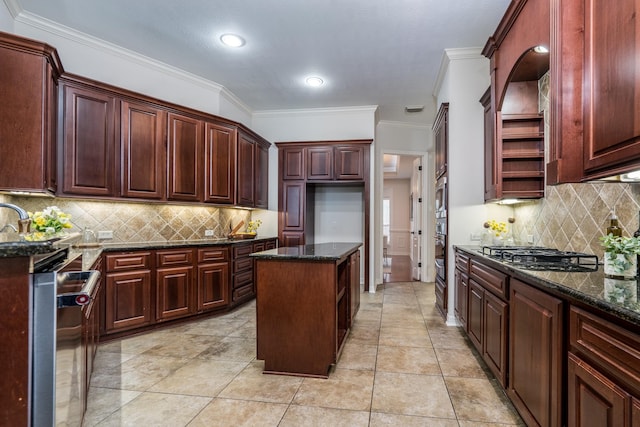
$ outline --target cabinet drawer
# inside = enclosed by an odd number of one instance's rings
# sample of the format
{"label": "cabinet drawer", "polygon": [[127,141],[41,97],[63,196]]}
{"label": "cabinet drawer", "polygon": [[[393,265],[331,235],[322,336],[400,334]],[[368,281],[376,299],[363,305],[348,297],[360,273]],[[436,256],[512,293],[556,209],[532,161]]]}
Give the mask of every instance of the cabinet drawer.
{"label": "cabinet drawer", "polygon": [[464,273],[468,273],[469,271],[469,265],[470,261],[469,256],[463,254],[459,252],[456,252],[455,261],[456,268],[460,270]]}
{"label": "cabinet drawer", "polygon": [[198,249],[198,254],[197,259],[199,264],[200,263],[214,261],[227,261],[229,252],[228,248],[222,247],[212,247],[210,248]]}
{"label": "cabinet drawer", "polygon": [[252,253],[253,249],[253,245],[244,245],[240,246],[234,246],[233,249],[233,256],[234,260],[240,257],[247,256]]}
{"label": "cabinet drawer", "polygon": [[188,265],[193,263],[193,250],[189,249],[189,250],[180,249],[182,250],[177,250],[157,251],[156,255],[157,267],[171,266],[184,265]]}
{"label": "cabinet drawer", "polygon": [[234,260],[233,265],[233,273],[237,273],[249,270],[251,273],[253,270],[253,259],[249,258],[240,258],[242,259],[238,259]]}
{"label": "cabinet drawer", "polygon": [[117,254],[106,254],[106,264],[107,272],[137,269],[145,269],[150,267],[151,252],[133,252],[135,253]]}
{"label": "cabinet drawer", "polygon": [[235,289],[233,292],[233,298],[232,296],[233,301],[236,301],[243,298],[251,296],[254,294],[253,285],[254,284],[250,284],[243,287]]}
{"label": "cabinet drawer", "polygon": [[233,282],[233,288],[235,289],[243,286],[253,282],[253,271],[248,271],[246,272],[245,272],[234,275]]}
{"label": "cabinet drawer", "polygon": [[490,291],[504,299],[508,299],[508,292],[507,288],[508,276],[473,259],[470,260],[469,273],[471,278],[472,278],[486,289]]}
{"label": "cabinet drawer", "polygon": [[265,250],[265,242],[258,242],[260,243],[255,243],[253,247],[253,252],[260,252]]}
{"label": "cabinet drawer", "polygon": [[276,242],[275,240],[270,240],[265,243],[265,250],[275,249],[277,247]]}
{"label": "cabinet drawer", "polygon": [[640,393],[640,336],[596,316],[591,313],[572,306],[570,310],[570,346],[578,353],[591,360],[616,376],[618,380],[624,382],[636,393]]}

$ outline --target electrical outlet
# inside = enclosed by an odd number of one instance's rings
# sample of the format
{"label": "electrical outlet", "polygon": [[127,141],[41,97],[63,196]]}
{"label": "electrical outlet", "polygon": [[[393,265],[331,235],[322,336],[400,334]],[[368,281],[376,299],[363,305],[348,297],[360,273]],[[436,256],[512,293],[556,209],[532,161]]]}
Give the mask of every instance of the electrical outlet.
{"label": "electrical outlet", "polygon": [[527,243],[529,244],[533,244],[534,242],[534,236],[532,235],[527,235]]}
{"label": "electrical outlet", "polygon": [[481,241],[481,236],[480,234],[472,233],[470,235],[470,241]]}
{"label": "electrical outlet", "polygon": [[206,229],[204,233],[205,237],[210,237],[214,236],[214,230],[208,230],[210,229],[207,230]]}
{"label": "electrical outlet", "polygon": [[98,232],[98,239],[104,240],[107,239],[113,239],[113,236],[114,234],[112,230],[101,230],[99,231]]}

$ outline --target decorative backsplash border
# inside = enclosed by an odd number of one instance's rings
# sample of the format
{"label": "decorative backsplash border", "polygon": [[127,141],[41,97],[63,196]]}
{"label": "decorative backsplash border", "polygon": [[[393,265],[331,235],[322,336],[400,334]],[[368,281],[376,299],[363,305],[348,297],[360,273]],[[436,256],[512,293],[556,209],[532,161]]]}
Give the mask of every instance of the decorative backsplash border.
{"label": "decorative backsplash border", "polygon": [[[109,230],[113,231],[114,237],[108,242],[153,242],[204,239],[206,230],[213,230],[213,235],[206,238],[225,238],[232,228],[242,220],[246,224],[251,218],[251,211],[246,209],[217,207],[117,202],[91,201],[76,199],[3,196],[4,201],[15,204],[31,212],[39,211],[48,206],[54,205],[70,215],[74,226],[71,231],[82,231],[85,227],[94,231]],[[2,209],[0,213],[0,225],[4,225],[12,217],[9,210]]]}

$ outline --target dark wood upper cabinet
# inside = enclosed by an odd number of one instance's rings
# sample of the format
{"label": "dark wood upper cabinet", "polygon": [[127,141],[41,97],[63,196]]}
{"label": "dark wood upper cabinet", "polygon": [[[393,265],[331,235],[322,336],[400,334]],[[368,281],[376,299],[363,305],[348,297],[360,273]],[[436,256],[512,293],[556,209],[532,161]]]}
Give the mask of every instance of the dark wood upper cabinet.
{"label": "dark wood upper cabinet", "polygon": [[54,49],[45,44],[0,32],[0,62],[2,66],[0,85],[2,100],[0,107],[0,114],[2,121],[0,128],[0,156],[2,163],[0,170],[0,189],[55,193],[57,187],[56,166],[56,144],[57,80],[62,70],[59,58]]}
{"label": "dark wood upper cabinet", "polygon": [[239,132],[238,143],[238,159],[237,182],[237,202],[240,206],[253,207],[255,202],[255,184],[254,175],[256,163],[256,144],[255,140],[244,132]]}
{"label": "dark wood upper cabinet", "polygon": [[165,199],[165,189],[166,169],[165,165],[166,153],[166,112],[155,107],[144,104],[127,101],[121,101],[122,188],[121,195],[125,197],[156,199]]}
{"label": "dark wood upper cabinet", "polygon": [[221,125],[208,122],[205,125],[205,202],[225,204],[234,204],[236,199],[235,195],[236,183],[236,161],[237,129],[234,127]]}
{"label": "dark wood upper cabinet", "polygon": [[500,187],[501,181],[498,179],[499,173],[497,169],[498,164],[497,159],[497,141],[495,137],[496,121],[496,116],[492,107],[491,100],[491,88],[489,87],[481,97],[480,102],[484,109],[484,168],[485,172],[484,197],[485,201],[497,199],[497,194],[502,191]]}
{"label": "dark wood upper cabinet", "polygon": [[268,176],[269,150],[270,144],[258,140],[256,144],[256,159],[255,178],[255,200],[254,207],[264,209],[268,208]]}
{"label": "dark wood upper cabinet", "polygon": [[335,166],[334,168],[336,180],[362,180],[364,177],[364,164],[369,159],[365,159],[365,148],[361,146],[335,146],[334,151]]}
{"label": "dark wood upper cabinet", "polygon": [[433,127],[435,146],[435,165],[436,179],[442,176],[447,170],[448,120],[449,103],[442,103],[438,111]]}
{"label": "dark wood upper cabinet", "polygon": [[168,151],[168,192],[167,196],[169,200],[202,201],[203,187],[203,166],[202,168],[204,150],[203,146],[204,130],[204,121],[169,112],[168,117],[169,128]]}
{"label": "dark wood upper cabinet", "polygon": [[81,85],[76,85],[62,81],[61,100],[63,111],[63,130],[62,171],[63,193],[67,195],[78,195],[112,197],[119,195],[119,180],[120,162],[115,162],[119,151],[119,146],[116,136],[116,119],[118,105],[114,96],[105,92]]}
{"label": "dark wood upper cabinet", "polygon": [[281,150],[281,160],[280,162],[282,166],[281,171],[282,180],[303,180],[306,178],[305,171],[305,149],[301,147],[295,147],[293,148],[285,148]]}
{"label": "dark wood upper cabinet", "polygon": [[640,30],[640,24],[637,16],[640,12],[640,3],[636,0],[619,0],[613,8],[609,3],[590,0],[563,0],[553,2],[552,16],[553,20],[552,61],[552,117],[551,160],[548,167],[551,183],[574,182],[619,174],[640,168],[640,79],[638,75],[640,63],[638,34]]}
{"label": "dark wood upper cabinet", "polygon": [[291,231],[304,231],[305,206],[305,190],[306,184],[302,181],[295,182],[287,182],[283,184],[281,194],[281,207],[279,210],[282,217],[282,230]]}
{"label": "dark wood upper cabinet", "polygon": [[307,179],[312,180],[329,180],[333,179],[333,172],[332,168],[333,164],[333,147],[329,146],[330,147],[315,147],[306,149],[307,155]]}

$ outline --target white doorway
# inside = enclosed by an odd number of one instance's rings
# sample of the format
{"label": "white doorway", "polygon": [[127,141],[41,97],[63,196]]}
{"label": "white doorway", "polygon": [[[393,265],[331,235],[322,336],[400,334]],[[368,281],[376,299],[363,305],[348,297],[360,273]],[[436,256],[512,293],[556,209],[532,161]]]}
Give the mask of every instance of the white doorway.
{"label": "white doorway", "polygon": [[422,178],[420,170],[413,170],[420,167],[422,156],[384,153],[383,160],[382,223],[380,241],[382,245],[382,263],[383,283],[404,282],[415,280],[420,280],[422,267],[422,234],[421,230],[422,220]]}

